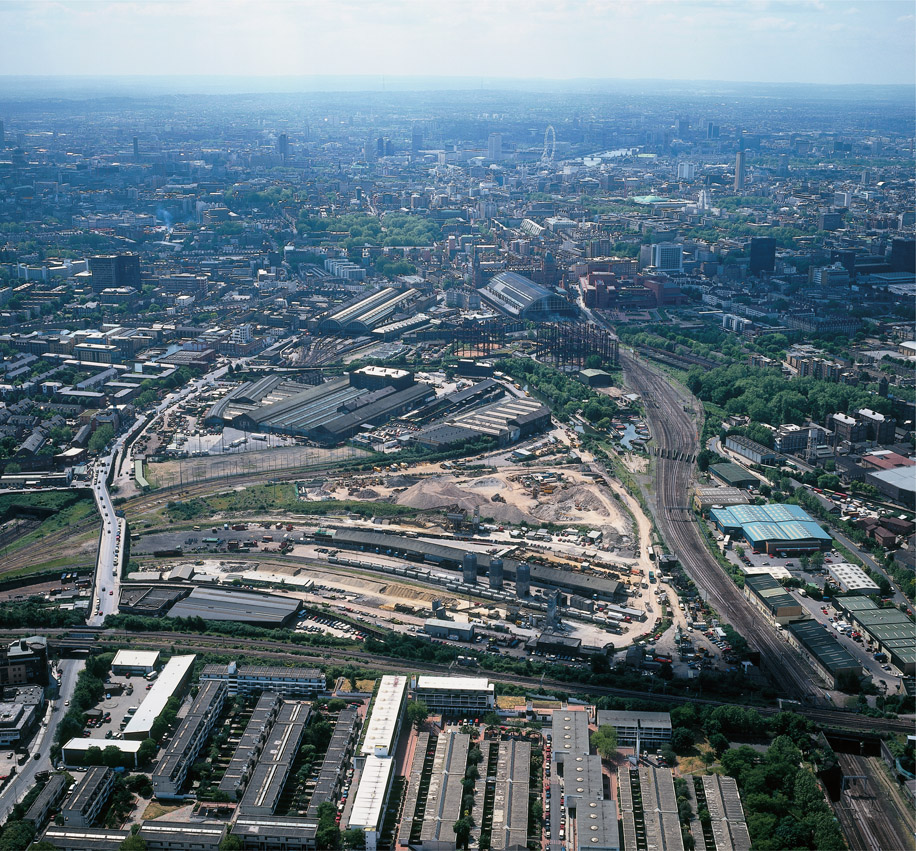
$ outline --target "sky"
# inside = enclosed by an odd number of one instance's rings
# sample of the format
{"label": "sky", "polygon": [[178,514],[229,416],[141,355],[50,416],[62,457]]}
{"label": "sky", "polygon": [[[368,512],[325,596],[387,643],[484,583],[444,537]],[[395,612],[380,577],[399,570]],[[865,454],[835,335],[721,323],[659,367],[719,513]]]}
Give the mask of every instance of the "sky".
{"label": "sky", "polygon": [[294,76],[436,76],[487,78],[721,80],[739,82],[789,82],[831,84],[913,84],[916,80],[916,4],[911,0],[99,0],[0,0],[0,75],[73,76],[173,75]]}

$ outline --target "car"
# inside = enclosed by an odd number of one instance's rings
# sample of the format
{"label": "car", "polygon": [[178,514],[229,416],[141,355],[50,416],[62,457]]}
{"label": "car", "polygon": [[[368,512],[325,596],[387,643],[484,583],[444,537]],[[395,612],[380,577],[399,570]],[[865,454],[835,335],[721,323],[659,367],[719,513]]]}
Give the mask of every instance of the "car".
{"label": "car", "polygon": [[109,596],[113,596],[113,590],[108,592],[109,594]]}

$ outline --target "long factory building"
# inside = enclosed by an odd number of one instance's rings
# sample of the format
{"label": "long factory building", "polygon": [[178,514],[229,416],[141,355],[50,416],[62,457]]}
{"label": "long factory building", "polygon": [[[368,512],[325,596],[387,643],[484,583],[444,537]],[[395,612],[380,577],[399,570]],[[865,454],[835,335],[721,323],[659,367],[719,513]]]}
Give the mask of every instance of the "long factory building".
{"label": "long factory building", "polygon": [[620,851],[620,845],[616,802],[605,798],[601,756],[590,754],[589,713],[582,708],[570,709],[553,711],[551,723],[552,769],[550,785],[552,806],[549,823],[551,845],[573,847],[572,840],[576,838],[575,851],[583,851],[588,848],[598,851]]}
{"label": "long factory building", "polygon": [[664,851],[684,851],[676,794],[670,769],[659,769],[649,766],[626,766],[618,770],[618,791],[620,804],[624,851],[637,851],[648,848]]}
{"label": "long factory building", "polygon": [[[461,571],[466,550],[454,546],[367,530],[348,528],[316,532],[316,538],[327,540],[339,548],[384,554],[403,558],[409,561],[430,563],[446,569]],[[598,599],[613,602],[620,599],[624,589],[620,582],[602,576],[565,571],[541,565],[530,564],[530,584],[543,588],[554,589],[592,599],[595,595]],[[484,553],[477,553],[477,573],[490,574],[494,562],[501,561],[503,578],[515,581],[520,563],[512,558],[499,560]]]}

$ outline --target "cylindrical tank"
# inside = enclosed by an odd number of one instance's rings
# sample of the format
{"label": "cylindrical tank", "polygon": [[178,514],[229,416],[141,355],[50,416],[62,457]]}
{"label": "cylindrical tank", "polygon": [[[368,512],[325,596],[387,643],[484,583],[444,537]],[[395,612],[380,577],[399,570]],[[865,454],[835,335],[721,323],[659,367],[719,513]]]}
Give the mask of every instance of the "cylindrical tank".
{"label": "cylindrical tank", "polygon": [[530,596],[530,567],[526,562],[518,565],[516,572],[516,592],[518,597],[526,597]]}
{"label": "cylindrical tank", "polygon": [[476,584],[477,578],[477,557],[476,553],[469,552],[464,554],[463,559],[463,580],[465,584]]}
{"label": "cylindrical tank", "polygon": [[547,607],[547,619],[552,623],[556,622],[558,613],[559,593],[558,591],[554,591],[548,596]]}
{"label": "cylindrical tank", "polygon": [[500,558],[491,558],[489,569],[489,587],[492,589],[503,589],[504,568],[503,560]]}

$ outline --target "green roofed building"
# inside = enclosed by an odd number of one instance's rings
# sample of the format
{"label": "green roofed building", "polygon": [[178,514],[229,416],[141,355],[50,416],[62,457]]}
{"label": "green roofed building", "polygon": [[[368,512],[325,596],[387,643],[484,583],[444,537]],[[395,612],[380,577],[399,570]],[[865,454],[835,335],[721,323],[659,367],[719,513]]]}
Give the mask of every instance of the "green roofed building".
{"label": "green roofed building", "polygon": [[757,478],[735,463],[727,462],[710,466],[710,473],[727,485],[737,488],[746,489],[757,486],[761,483]]}
{"label": "green roofed building", "polygon": [[799,601],[778,582],[771,576],[767,574],[745,576],[745,582],[744,593],[748,600],[765,614],[771,622],[784,625],[804,617],[803,609]]}
{"label": "green roofed building", "polygon": [[803,652],[803,656],[829,688],[838,688],[838,678],[847,673],[861,677],[862,667],[849,652],[840,645],[835,632],[827,629],[815,620],[806,620],[787,625],[786,630],[790,642]]}

